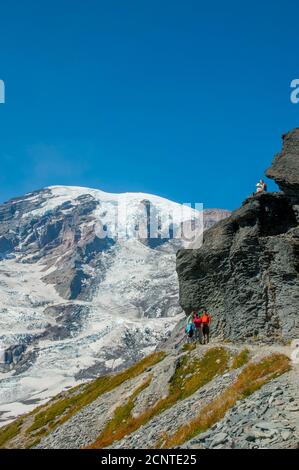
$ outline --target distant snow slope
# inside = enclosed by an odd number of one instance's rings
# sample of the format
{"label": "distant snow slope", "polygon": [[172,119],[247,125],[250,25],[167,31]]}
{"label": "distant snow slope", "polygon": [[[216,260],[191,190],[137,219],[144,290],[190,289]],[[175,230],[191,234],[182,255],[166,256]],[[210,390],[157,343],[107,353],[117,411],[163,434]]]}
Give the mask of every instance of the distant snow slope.
{"label": "distant snow slope", "polygon": [[[112,194],[85,188],[53,186],[12,200],[0,207],[0,359],[0,425],[75,383],[130,364],[154,349],[157,343],[168,335],[182,314],[178,301],[178,285],[175,270],[175,251],[187,241],[166,237],[181,228],[180,220],[200,220],[200,213],[188,208],[183,212],[180,205],[157,196],[139,193]],[[227,211],[210,210],[205,212],[204,224],[208,226],[228,215]],[[149,238],[149,206],[157,222],[158,238]],[[138,227],[144,235],[136,237]],[[100,237],[104,230],[109,235],[105,238]]]}

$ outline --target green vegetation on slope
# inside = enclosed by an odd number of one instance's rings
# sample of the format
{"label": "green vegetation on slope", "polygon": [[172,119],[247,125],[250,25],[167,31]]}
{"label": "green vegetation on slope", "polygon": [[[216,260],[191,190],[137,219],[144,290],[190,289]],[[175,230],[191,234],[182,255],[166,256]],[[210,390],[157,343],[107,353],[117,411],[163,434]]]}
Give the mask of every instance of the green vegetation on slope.
{"label": "green vegetation on slope", "polygon": [[194,342],[192,343],[185,343],[182,348],[182,351],[187,352],[187,351],[191,351],[195,349],[196,349],[197,344]]}
{"label": "green vegetation on slope", "polygon": [[82,392],[68,398],[59,401],[53,404],[44,411],[37,414],[33,424],[28,430],[28,432],[38,429],[48,424],[52,428],[62,424],[83,408],[91,403],[101,395],[111,391],[127,380],[132,379],[143,373],[146,369],[162,360],[165,356],[165,353],[159,352],[148,356],[128,369],[115,375],[103,376],[87,385]]}
{"label": "green vegetation on slope", "polygon": [[136,399],[143,390],[148,387],[153,377],[149,377],[149,378],[135,390],[124,405],[120,406],[116,409],[113,417],[107,424],[99,437],[96,441],[101,443],[101,447],[106,447],[112,443],[117,436],[117,440],[126,435],[128,423],[133,419],[131,414],[134,408]]}
{"label": "green vegetation on slope", "polygon": [[16,436],[19,432],[20,428],[22,425],[22,419],[19,419],[1,429],[0,434],[0,448],[9,440]]}
{"label": "green vegetation on slope", "polygon": [[248,349],[247,348],[243,350],[234,357],[232,362],[231,369],[237,369],[243,366],[249,361],[250,353]]}
{"label": "green vegetation on slope", "polygon": [[176,432],[171,436],[165,435],[161,436],[162,448],[172,448],[182,444],[202,432],[204,432],[225,416],[226,412],[235,405],[238,400],[243,399],[250,395],[260,388],[266,383],[271,380],[290,370],[290,364],[289,360],[285,355],[279,354],[274,354],[261,360],[260,362],[247,365],[242,371],[234,383],[225,390],[225,392],[204,407],[195,419],[189,423],[178,428]]}
{"label": "green vegetation on slope", "polygon": [[[237,369],[243,367],[234,383],[227,388],[224,392],[202,408],[198,416],[187,425],[182,426],[171,436],[162,434],[157,445],[167,448],[177,446],[190,439],[197,434],[206,430],[218,421],[223,418],[225,414],[237,401],[246,397],[251,394],[270,380],[289,370],[289,360],[285,355],[277,354],[265,358],[258,363],[247,364],[250,354],[248,350],[244,349],[232,358],[228,348],[222,347],[214,347],[207,350],[204,356],[196,357],[190,350],[178,358],[175,370],[170,380],[169,385],[168,395],[158,400],[152,407],[147,409],[138,416],[134,416],[133,412],[137,397],[149,386],[152,380],[152,376],[148,377],[133,392],[122,405],[116,408],[112,417],[94,443],[88,447],[95,448],[101,448],[109,446],[135,431],[155,417],[175,405],[178,401],[186,399],[217,376],[222,374],[228,369]],[[0,430],[0,447],[10,446],[17,435],[22,447],[32,447],[38,444],[44,436],[69,419],[84,407],[90,404],[100,396],[115,389],[126,381],[135,378],[162,360],[165,356],[165,352],[158,352],[150,355],[122,372],[101,377],[83,386],[77,386],[65,393],[60,394],[53,400],[31,412]]]}
{"label": "green vegetation on slope", "polygon": [[209,349],[203,358],[191,358],[186,354],[179,360],[174,374],[171,380],[169,390],[168,396],[160,400],[151,408],[136,417],[131,416],[121,428],[113,433],[106,432],[101,434],[93,444],[88,447],[92,448],[100,448],[107,447],[114,442],[135,431],[141,426],[147,423],[154,417],[173,406],[177,401],[182,400],[188,397],[210,381],[217,375],[224,373],[228,366],[228,362],[230,357],[228,351],[224,348],[218,347]]}
{"label": "green vegetation on slope", "polygon": [[111,391],[126,381],[134,378],[141,374],[149,368],[163,360],[166,354],[163,352],[157,352],[148,356],[124,371],[114,374],[101,377],[89,383],[83,387],[75,387],[67,392],[67,396],[58,395],[57,400],[53,402],[52,400],[44,407],[39,407],[37,413],[32,412],[23,417],[23,422],[26,418],[35,417],[28,428],[23,429],[21,420],[16,421],[5,427],[0,430],[0,447],[2,447],[22,430],[25,435],[25,441],[24,446],[31,446],[33,441],[38,437],[42,437],[69,419],[84,407],[88,405],[103,394]]}

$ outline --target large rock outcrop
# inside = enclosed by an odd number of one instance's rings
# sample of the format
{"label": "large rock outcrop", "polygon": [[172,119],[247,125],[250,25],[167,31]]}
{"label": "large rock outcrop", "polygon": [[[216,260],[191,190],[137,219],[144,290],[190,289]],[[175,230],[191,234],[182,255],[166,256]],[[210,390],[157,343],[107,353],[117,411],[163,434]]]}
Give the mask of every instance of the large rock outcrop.
{"label": "large rock outcrop", "polygon": [[272,165],[266,172],[266,176],[272,179],[274,179],[282,191],[286,194],[290,196],[298,197],[299,191],[299,127],[282,136],[283,138],[283,150],[276,156]]}
{"label": "large rock outcrop", "polygon": [[267,171],[267,175],[273,177],[283,191],[282,193],[266,193],[252,196],[246,199],[240,208],[232,213],[230,217],[218,223],[205,233],[202,247],[198,249],[182,249],[177,253],[177,270],[180,287],[180,303],[186,313],[205,304],[214,317],[213,328],[214,335],[234,340],[241,340],[247,338],[259,338],[263,340],[286,340],[299,337],[299,222],[298,213],[299,191],[298,161],[299,157],[299,128],[284,136],[283,150],[275,159],[272,167]]}

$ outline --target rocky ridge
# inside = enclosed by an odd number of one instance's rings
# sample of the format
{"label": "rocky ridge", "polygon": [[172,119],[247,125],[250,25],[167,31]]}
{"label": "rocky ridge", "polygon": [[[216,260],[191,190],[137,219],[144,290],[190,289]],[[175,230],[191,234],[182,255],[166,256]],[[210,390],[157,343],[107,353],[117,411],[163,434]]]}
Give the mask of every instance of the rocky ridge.
{"label": "rocky ridge", "polygon": [[298,210],[299,196],[299,128],[283,136],[283,151],[276,157],[271,168],[266,173],[269,177],[273,177],[283,192],[279,193],[264,193],[252,195],[245,200],[240,208],[234,211],[231,216],[217,224],[205,233],[202,247],[198,249],[180,249],[177,255],[177,270],[180,287],[180,303],[186,314],[204,304],[213,313],[214,319],[214,335],[236,341],[252,338],[270,342],[285,341],[299,337],[299,214]]}

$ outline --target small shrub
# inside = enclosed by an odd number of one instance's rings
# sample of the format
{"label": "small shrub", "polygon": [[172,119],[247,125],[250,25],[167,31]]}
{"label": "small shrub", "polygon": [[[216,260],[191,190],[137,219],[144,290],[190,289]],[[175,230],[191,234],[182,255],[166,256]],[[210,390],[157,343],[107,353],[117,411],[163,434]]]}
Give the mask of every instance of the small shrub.
{"label": "small shrub", "polygon": [[23,419],[19,419],[15,421],[4,427],[0,429],[0,448],[4,448],[2,447],[10,440],[18,434],[23,423]]}
{"label": "small shrub", "polygon": [[232,362],[231,369],[237,369],[243,366],[249,361],[250,353],[248,349],[245,349],[243,350],[233,358]]}
{"label": "small shrub", "polygon": [[191,351],[195,349],[196,349],[196,343],[194,342],[192,343],[185,343],[182,348],[183,351]]}

